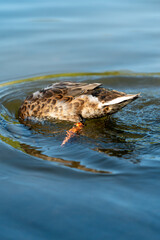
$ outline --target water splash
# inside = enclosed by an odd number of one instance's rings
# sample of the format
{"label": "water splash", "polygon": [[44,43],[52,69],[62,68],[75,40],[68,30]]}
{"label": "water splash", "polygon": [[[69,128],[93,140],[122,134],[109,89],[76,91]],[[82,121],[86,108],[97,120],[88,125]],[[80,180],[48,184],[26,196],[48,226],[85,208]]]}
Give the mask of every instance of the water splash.
{"label": "water splash", "polygon": [[[157,153],[159,154],[160,131],[159,124],[160,114],[159,99],[157,93],[157,85],[160,86],[160,80],[159,73],[142,74],[138,73],[124,72],[106,72],[102,73],[76,73],[56,74],[17,80],[12,81],[0,84],[0,103],[0,140],[25,154],[28,154],[40,159],[50,161],[55,164],[59,164],[79,171],[85,171],[93,173],[104,174],[118,173],[132,169],[137,164],[147,165],[148,158],[159,161]],[[131,93],[142,92],[142,96],[139,100],[122,110],[123,112],[118,113],[110,119],[102,119],[89,121],[83,130],[82,134],[73,142],[61,150],[60,145],[65,136],[65,132],[73,126],[71,123],[62,121],[53,121],[33,122],[31,127],[27,127],[19,123],[17,116],[18,109],[21,103],[27,95],[53,82],[62,80],[97,82],[102,82],[107,87],[114,88]]]}

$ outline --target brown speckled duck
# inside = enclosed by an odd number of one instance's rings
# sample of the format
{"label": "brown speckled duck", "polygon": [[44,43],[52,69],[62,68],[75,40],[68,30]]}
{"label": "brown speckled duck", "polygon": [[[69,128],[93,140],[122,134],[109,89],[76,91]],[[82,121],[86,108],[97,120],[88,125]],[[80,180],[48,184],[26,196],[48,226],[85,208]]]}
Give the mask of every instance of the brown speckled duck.
{"label": "brown speckled duck", "polygon": [[83,122],[83,120],[88,119],[98,118],[115,113],[132,101],[139,97],[139,94],[126,94],[126,93],[113,90],[110,90],[103,88],[101,83],[85,83],[63,82],[59,82],[51,85],[39,91],[34,92],[34,93],[26,98],[22,104],[18,112],[19,118],[23,122],[28,119],[36,118],[41,119],[57,119],[70,121],[75,122]]}
{"label": "brown speckled duck", "polygon": [[84,119],[90,119],[102,117],[115,113],[132,101],[139,97],[139,94],[126,94],[126,93],[113,90],[109,90],[101,87],[102,83],[85,83],[63,82],[59,82],[51,85],[39,91],[34,92],[34,93],[26,98],[20,107],[18,114],[20,119],[23,120],[35,118],[42,119],[57,119],[70,121],[74,122],[78,122]]}

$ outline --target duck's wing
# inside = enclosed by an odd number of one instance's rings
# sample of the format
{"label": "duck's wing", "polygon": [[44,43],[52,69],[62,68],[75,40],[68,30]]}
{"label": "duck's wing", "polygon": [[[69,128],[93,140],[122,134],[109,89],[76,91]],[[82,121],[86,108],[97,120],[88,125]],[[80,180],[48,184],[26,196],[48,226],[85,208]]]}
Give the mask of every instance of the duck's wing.
{"label": "duck's wing", "polygon": [[78,96],[82,94],[87,94],[88,92],[93,90],[97,88],[103,84],[99,83],[82,83],[66,82],[58,82],[60,83],[55,83],[51,85],[44,89],[50,89],[54,91],[58,89],[62,91],[64,91],[66,96],[74,96],[72,97]]}
{"label": "duck's wing", "polygon": [[95,97],[97,97],[100,102],[107,102],[115,99],[126,95],[126,93],[117,91],[116,90],[112,90],[104,88],[95,88],[97,89],[93,89],[91,92],[91,95]]}
{"label": "duck's wing", "polygon": [[54,98],[58,99],[62,99],[65,97],[74,97],[79,96],[83,94],[86,94],[91,91],[101,86],[101,83],[82,83],[64,82],[60,82],[49,85],[45,88],[35,92],[31,95],[27,97],[27,100],[32,101],[34,101],[38,99],[44,99],[53,97]]}

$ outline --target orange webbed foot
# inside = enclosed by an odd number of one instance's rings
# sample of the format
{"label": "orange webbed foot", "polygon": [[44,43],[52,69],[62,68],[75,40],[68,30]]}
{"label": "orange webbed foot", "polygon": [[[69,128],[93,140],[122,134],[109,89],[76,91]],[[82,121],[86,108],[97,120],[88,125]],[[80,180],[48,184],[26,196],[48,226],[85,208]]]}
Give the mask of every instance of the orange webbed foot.
{"label": "orange webbed foot", "polygon": [[78,134],[80,134],[80,133],[84,126],[84,124],[80,122],[79,122],[75,124],[76,125],[72,127],[72,128],[67,131],[67,135],[63,141],[61,145],[62,146],[64,146],[67,142]]}

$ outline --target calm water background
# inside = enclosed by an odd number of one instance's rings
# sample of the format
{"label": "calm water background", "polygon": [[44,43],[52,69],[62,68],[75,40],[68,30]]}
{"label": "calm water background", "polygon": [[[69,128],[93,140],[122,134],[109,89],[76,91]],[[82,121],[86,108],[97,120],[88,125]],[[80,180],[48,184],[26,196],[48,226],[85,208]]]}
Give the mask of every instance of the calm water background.
{"label": "calm water background", "polygon": [[[26,1],[10,0],[1,0],[0,5],[0,162],[0,239],[6,240],[13,239],[28,239],[32,240],[48,239],[63,239],[67,240],[76,239],[159,239],[160,233],[160,100],[160,1],[152,0],[120,1],[116,0],[72,1],[30,0]],[[89,121],[81,136],[61,149],[60,145],[65,136],[65,132],[73,125],[65,122],[38,122],[30,129],[20,124],[17,118],[17,111],[22,101],[29,93],[59,80],[102,82],[104,86],[131,93],[141,92],[142,97],[115,115],[110,119]]]}

